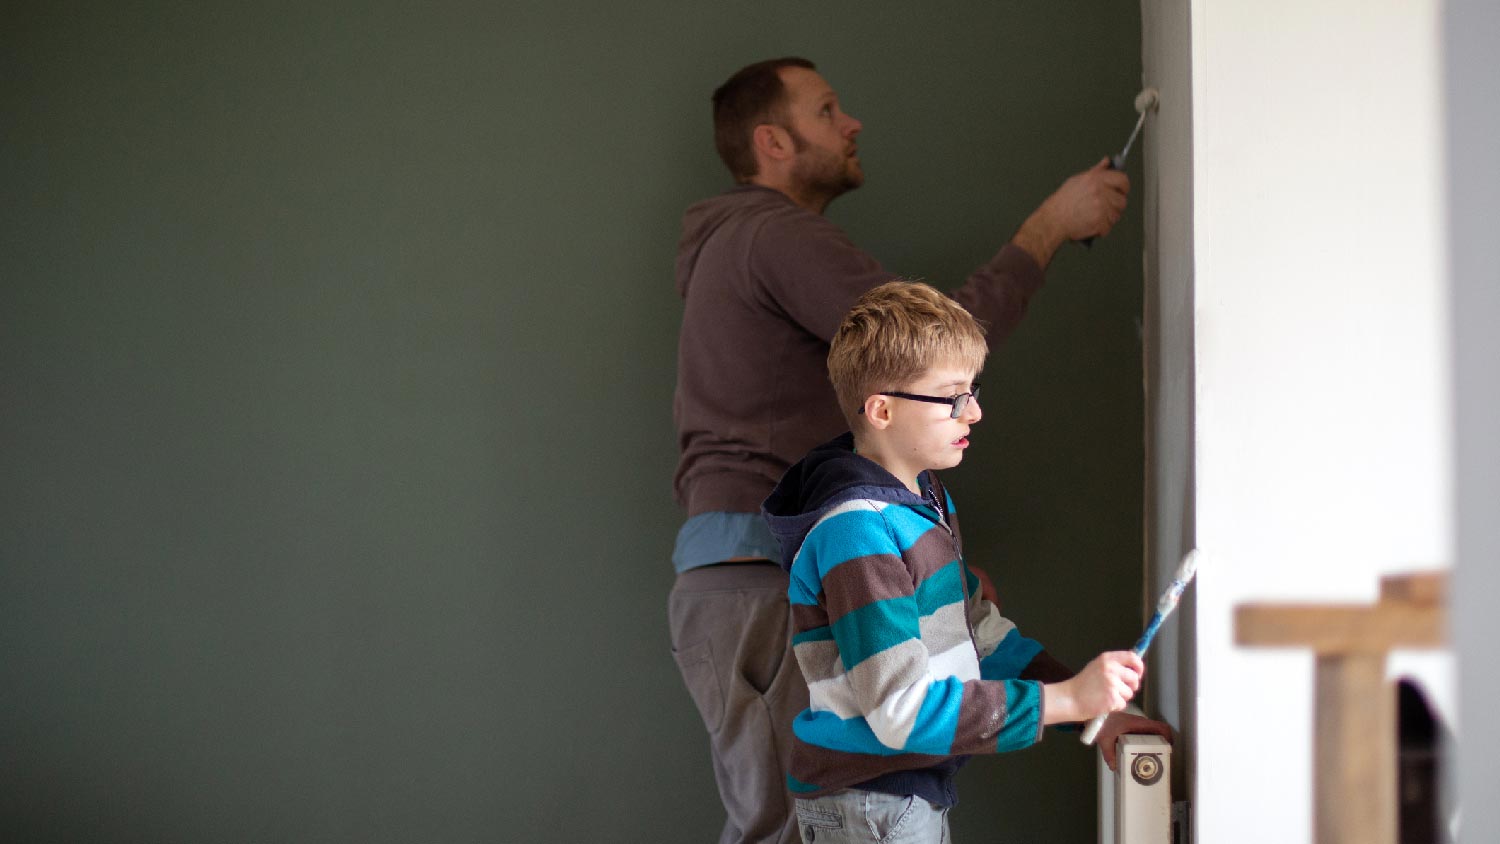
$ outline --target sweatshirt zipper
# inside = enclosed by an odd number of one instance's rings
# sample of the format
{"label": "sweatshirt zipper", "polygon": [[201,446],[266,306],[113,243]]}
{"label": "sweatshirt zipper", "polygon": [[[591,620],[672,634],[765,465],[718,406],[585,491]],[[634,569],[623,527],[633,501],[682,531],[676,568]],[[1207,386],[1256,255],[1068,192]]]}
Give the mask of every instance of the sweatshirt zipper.
{"label": "sweatshirt zipper", "polygon": [[924,491],[924,503],[930,503],[937,513],[939,523],[949,535],[956,554],[962,559],[962,554],[957,542],[956,536],[946,522],[946,514],[934,491],[929,486]]}
{"label": "sweatshirt zipper", "polygon": [[963,613],[971,644],[978,658],[978,647],[975,633],[967,607],[968,596],[967,591],[967,565],[955,534],[946,521],[946,514],[933,488],[929,486],[924,489],[924,502],[929,501],[938,514],[938,520],[948,534],[956,555],[960,563],[964,576],[961,580],[961,586]]}

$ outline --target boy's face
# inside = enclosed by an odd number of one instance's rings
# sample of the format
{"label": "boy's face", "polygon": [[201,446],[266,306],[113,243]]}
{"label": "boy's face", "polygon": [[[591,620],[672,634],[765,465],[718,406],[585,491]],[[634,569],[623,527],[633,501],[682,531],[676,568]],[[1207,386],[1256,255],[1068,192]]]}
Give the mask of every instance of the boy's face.
{"label": "boy's face", "polygon": [[[959,464],[969,443],[969,429],[983,417],[977,398],[971,396],[964,409],[957,418],[952,418],[952,405],[889,397],[889,423],[882,437],[887,444],[881,449],[896,466],[886,466],[899,478],[913,478],[925,469],[947,469]],[[964,368],[939,366],[928,370],[923,377],[903,387],[902,392],[933,397],[946,398],[973,391],[977,372]]]}

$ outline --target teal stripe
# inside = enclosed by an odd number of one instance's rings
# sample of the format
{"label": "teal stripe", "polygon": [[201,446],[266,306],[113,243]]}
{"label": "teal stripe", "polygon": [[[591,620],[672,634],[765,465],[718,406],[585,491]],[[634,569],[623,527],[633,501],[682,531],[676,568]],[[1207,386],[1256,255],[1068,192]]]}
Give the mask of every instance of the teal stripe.
{"label": "teal stripe", "polygon": [[964,684],[955,677],[949,677],[930,685],[905,748],[908,752],[941,755],[951,754],[954,738],[957,730],[964,692]]}
{"label": "teal stripe", "polygon": [[[850,560],[875,555],[898,555],[903,553],[929,531],[944,529],[913,509],[901,506],[891,506],[879,511],[862,508],[842,513],[819,522],[809,533],[794,558],[791,571],[794,578],[806,584],[819,583],[835,567]],[[805,594],[792,594],[793,600],[799,603],[813,603],[812,596]]]}
{"label": "teal stripe", "polygon": [[821,582],[815,578],[808,582],[806,576],[811,569],[804,567],[800,571],[795,563],[790,573],[790,581],[788,589],[788,599],[791,604],[796,605],[816,606],[818,602],[818,594],[821,588]]}
{"label": "teal stripe", "polygon": [[832,712],[814,712],[805,709],[793,723],[794,734],[801,740],[809,744],[838,751],[871,755],[890,756],[905,752],[890,748],[881,743],[864,718],[842,719]]}
{"label": "teal stripe", "polygon": [[930,576],[917,587],[915,595],[920,615],[925,617],[946,606],[963,603],[963,595],[960,584],[962,576],[960,563],[955,560]]}
{"label": "teal stripe", "polygon": [[1037,741],[1041,727],[1042,698],[1041,683],[1032,681],[1005,680],[1006,694],[1006,721],[997,738],[996,747],[998,753],[1029,747]]}
{"label": "teal stripe", "polygon": [[[882,743],[864,718],[842,719],[833,712],[804,710],[793,723],[794,732],[803,742],[838,751],[876,755],[894,755],[900,753],[919,753],[935,755],[950,755],[960,716],[964,691],[963,683],[956,678],[947,678],[930,686],[914,727],[903,749],[891,748]],[[1033,741],[1036,728],[1033,720]]]}
{"label": "teal stripe", "polygon": [[830,641],[834,639],[833,631],[831,627],[825,625],[800,632],[795,634],[792,641],[794,646],[809,642],[824,641]]}
{"label": "teal stripe", "polygon": [[[881,743],[864,718],[842,719],[832,712],[804,710],[793,722],[794,735],[806,743],[836,751],[884,756],[915,752],[943,755],[950,754],[959,714],[952,708],[960,705],[962,686],[955,678],[949,678],[929,690],[929,702],[924,702],[920,723],[904,749],[896,750]],[[1006,752],[1027,747],[1037,742],[1041,726],[1041,684],[1036,682],[1008,680],[1004,682],[1006,698],[1006,719],[996,738],[996,752]]]}
{"label": "teal stripe", "polygon": [[904,506],[891,506],[884,511],[885,521],[895,536],[897,544],[903,552],[911,547],[925,534],[933,530],[942,531],[946,530],[929,516],[918,510]]}
{"label": "teal stripe", "polygon": [[786,778],[789,791],[799,794],[817,791],[821,787],[811,784],[805,783],[789,775]]}
{"label": "teal stripe", "polygon": [[841,514],[820,522],[806,537],[794,558],[790,573],[794,584],[789,591],[789,600],[798,605],[816,605],[824,575],[834,567],[851,559],[880,554],[895,554],[898,549],[891,544],[889,533],[879,513],[865,508]]}
{"label": "teal stripe", "polygon": [[980,662],[981,678],[988,680],[1016,679],[1042,649],[1041,644],[1022,635],[1013,627],[992,653]]}
{"label": "teal stripe", "polygon": [[[924,513],[909,507],[893,505],[880,510],[861,507],[825,519],[816,525],[805,540],[805,545],[816,542],[828,549],[839,549],[841,560],[877,553],[889,553],[908,549],[929,530],[945,530]],[[820,567],[823,574],[835,564]],[[890,547],[893,536],[896,546],[895,550]]]}
{"label": "teal stripe", "polygon": [[845,561],[865,556],[893,553],[889,532],[880,512],[868,509],[860,508],[825,519],[810,531],[794,564],[794,568],[810,553],[815,559],[817,577],[819,581],[835,566]]}
{"label": "teal stripe", "polygon": [[920,629],[915,603],[909,596],[875,602],[862,606],[834,621],[832,627],[846,670],[851,670],[867,658],[906,641],[920,638]]}

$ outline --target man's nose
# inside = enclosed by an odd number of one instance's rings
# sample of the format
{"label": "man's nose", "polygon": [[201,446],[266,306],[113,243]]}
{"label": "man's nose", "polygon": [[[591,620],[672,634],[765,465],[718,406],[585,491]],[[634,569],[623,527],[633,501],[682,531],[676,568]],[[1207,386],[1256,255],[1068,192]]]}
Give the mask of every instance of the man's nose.
{"label": "man's nose", "polygon": [[858,134],[862,131],[862,122],[855,118],[846,114],[847,124],[844,131],[845,136],[851,138]]}

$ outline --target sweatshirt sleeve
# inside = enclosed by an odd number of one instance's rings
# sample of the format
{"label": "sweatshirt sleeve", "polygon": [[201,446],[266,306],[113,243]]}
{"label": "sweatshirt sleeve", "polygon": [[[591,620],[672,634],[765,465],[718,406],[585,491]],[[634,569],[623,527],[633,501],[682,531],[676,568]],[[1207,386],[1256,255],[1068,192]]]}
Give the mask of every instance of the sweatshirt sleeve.
{"label": "sweatshirt sleeve", "polygon": [[997,608],[988,599],[971,597],[969,616],[980,658],[981,677],[993,680],[1021,678],[1024,670],[1043,649],[1039,643],[1022,635],[1013,621],[1002,616]]}
{"label": "sweatshirt sleeve", "polygon": [[1061,682],[1072,677],[1074,672],[1045,651],[1040,643],[1021,634],[1014,622],[1001,615],[997,607],[981,595],[977,578],[971,578],[968,595],[968,613],[980,658],[981,677],[988,680],[1011,679],[1035,680],[1045,683]]}
{"label": "sweatshirt sleeve", "polygon": [[[853,243],[842,229],[825,217],[801,210],[769,219],[757,234],[755,247],[749,251],[752,277],[758,280],[765,305],[783,310],[794,322],[828,343],[847,312],[864,292],[897,277]],[[1043,284],[1043,270],[1024,249],[1007,243],[950,295],[985,324],[992,348],[1007,338],[1025,314],[1030,299]],[[928,280],[940,288],[945,285]]]}
{"label": "sweatshirt sleeve", "polygon": [[[918,579],[903,559],[903,550],[922,540],[920,527],[887,522],[921,518],[902,507],[878,508],[868,501],[824,518],[808,535],[794,565],[794,580],[816,576],[827,609],[827,631],[805,630],[794,641],[802,648],[823,637],[837,650],[825,661],[799,650],[802,666],[828,665],[828,675],[807,675],[815,717],[799,725],[799,735],[813,743],[848,751],[887,754],[891,751],[943,755],[994,753],[1026,747],[1038,740],[1041,724],[1041,684],[1016,678],[960,680],[948,663],[967,658],[973,666],[961,604],[963,569],[958,561]],[[938,628],[946,628],[954,641],[941,640]]]}
{"label": "sweatshirt sleeve", "polygon": [[852,243],[845,232],[823,216],[798,209],[769,219],[757,233],[755,247],[749,251],[750,275],[758,284],[757,294],[765,297],[764,306],[780,310],[805,330],[826,342],[830,342],[844,316],[862,294],[896,276],[884,270],[878,261]]}
{"label": "sweatshirt sleeve", "polygon": [[[1013,621],[1002,616],[997,606],[983,596],[980,580],[965,568],[966,613],[980,659],[981,677],[987,680],[1020,679],[1053,682],[1068,679],[1073,674],[1045,652],[1039,643],[1022,635]],[[956,538],[960,536],[957,505],[936,476],[930,476],[936,487],[941,490],[945,500],[947,521]]]}
{"label": "sweatshirt sleeve", "polygon": [[1010,335],[1025,314],[1031,298],[1042,286],[1044,279],[1043,269],[1028,252],[1012,244],[1006,244],[985,264],[973,272],[963,286],[949,294],[986,326],[988,342],[993,349]]}

